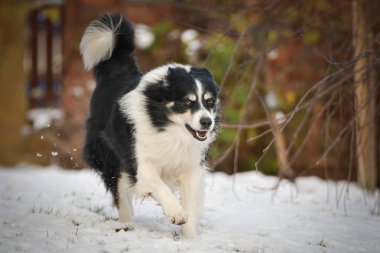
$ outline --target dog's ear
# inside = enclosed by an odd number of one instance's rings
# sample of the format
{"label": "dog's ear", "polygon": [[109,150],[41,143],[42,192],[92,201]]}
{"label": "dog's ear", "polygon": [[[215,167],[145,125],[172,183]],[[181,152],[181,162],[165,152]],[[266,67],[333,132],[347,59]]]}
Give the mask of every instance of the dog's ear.
{"label": "dog's ear", "polygon": [[200,71],[207,75],[209,75],[209,77],[213,78],[212,74],[211,73],[207,68],[203,67],[199,69],[202,70]]}
{"label": "dog's ear", "polygon": [[201,68],[195,67],[191,67],[190,72],[190,74],[195,76],[204,78],[213,79],[213,77],[211,73],[208,69],[203,67]]}
{"label": "dog's ear", "polygon": [[190,73],[190,74],[194,76],[198,79],[205,83],[207,83],[213,86],[215,86],[214,87],[216,94],[218,94],[220,90],[220,88],[218,84],[216,82],[213,76],[210,71],[206,68],[203,67],[201,68],[192,67]]}
{"label": "dog's ear", "polygon": [[220,90],[220,88],[219,83],[218,85],[215,81],[215,86],[217,94],[219,94]]}
{"label": "dog's ear", "polygon": [[165,102],[170,100],[171,98],[170,93],[170,89],[169,91],[168,87],[164,86],[163,83],[159,83],[155,84],[152,84],[146,89],[144,93],[148,98],[153,100],[157,102]]}

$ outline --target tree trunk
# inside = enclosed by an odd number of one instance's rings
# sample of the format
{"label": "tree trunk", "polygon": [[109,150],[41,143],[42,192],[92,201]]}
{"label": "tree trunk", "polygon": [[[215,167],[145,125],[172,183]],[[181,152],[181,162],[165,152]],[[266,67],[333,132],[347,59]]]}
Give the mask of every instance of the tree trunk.
{"label": "tree trunk", "polygon": [[11,166],[22,162],[31,163],[36,163],[45,165],[50,162],[50,158],[47,154],[48,144],[42,140],[38,134],[27,134],[23,133],[23,129],[26,124],[27,101],[25,89],[26,85],[26,75],[23,66],[25,48],[26,44],[25,37],[25,26],[26,16],[30,7],[30,2],[24,1],[1,0],[0,4],[0,53],[2,62],[0,65],[0,159],[0,165]]}
{"label": "tree trunk", "polygon": [[376,161],[376,129],[375,114],[376,100],[375,73],[371,64],[373,63],[371,54],[373,42],[373,35],[366,19],[365,4],[365,0],[352,0],[353,41],[354,51],[354,59],[357,59],[354,69],[355,99],[356,133],[356,153],[358,164],[358,183],[364,188],[372,191],[376,189],[377,174]]}
{"label": "tree trunk", "polygon": [[15,151],[22,137],[21,132],[22,127],[25,123],[26,104],[25,85],[26,78],[23,69],[24,45],[24,11],[19,9],[9,1],[0,2],[0,51],[2,63],[0,65],[0,129],[0,163],[6,165],[11,165],[16,162]]}

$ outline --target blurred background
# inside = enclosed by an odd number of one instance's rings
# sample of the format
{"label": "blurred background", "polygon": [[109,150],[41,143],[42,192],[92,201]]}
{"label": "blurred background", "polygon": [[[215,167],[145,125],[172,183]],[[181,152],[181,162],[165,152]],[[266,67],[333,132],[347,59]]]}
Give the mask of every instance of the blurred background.
{"label": "blurred background", "polygon": [[84,134],[84,123],[87,117],[89,101],[95,83],[91,73],[84,70],[78,47],[85,28],[91,21],[106,13],[121,13],[135,24],[137,53],[141,69],[145,71],[169,62],[180,62],[209,68],[220,86],[223,109],[222,127],[219,138],[210,153],[213,170],[231,173],[254,170],[292,180],[298,176],[315,175],[325,179],[358,181],[365,188],[373,190],[380,185],[380,91],[379,49],[380,45],[380,2],[367,0],[317,0],[313,1],[289,0],[195,1],[189,0],[167,1],[145,0],[47,0],[36,1],[1,0],[0,8],[0,166],[9,168],[22,163],[45,165],[56,164],[67,169],[81,169],[86,167],[81,157]]}

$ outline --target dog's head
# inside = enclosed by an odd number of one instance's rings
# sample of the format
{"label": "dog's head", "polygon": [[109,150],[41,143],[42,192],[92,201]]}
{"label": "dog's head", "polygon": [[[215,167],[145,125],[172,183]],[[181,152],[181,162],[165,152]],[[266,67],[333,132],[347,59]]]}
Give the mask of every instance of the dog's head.
{"label": "dog's head", "polygon": [[154,84],[148,85],[144,93],[148,99],[147,107],[153,125],[163,131],[168,127],[175,127],[181,131],[189,137],[201,142],[213,138],[216,134],[218,128],[219,122],[220,105],[218,97],[219,88],[210,72],[204,68],[197,68],[188,66],[174,65],[167,68],[165,74],[161,80],[156,80]]}

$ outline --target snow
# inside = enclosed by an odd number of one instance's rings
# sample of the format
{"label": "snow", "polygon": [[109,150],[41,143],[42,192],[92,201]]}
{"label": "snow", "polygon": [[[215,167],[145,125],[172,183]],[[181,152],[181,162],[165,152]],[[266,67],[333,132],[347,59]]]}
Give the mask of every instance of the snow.
{"label": "snow", "polygon": [[279,51],[276,49],[272,49],[272,51],[271,49],[267,55],[270,60],[274,60],[278,58],[279,54]]}
{"label": "snow", "polygon": [[62,110],[57,108],[34,108],[36,109],[32,109],[27,112],[27,118],[31,121],[33,122],[33,128],[37,130],[50,127],[50,126],[53,121],[61,121],[64,115]]}
{"label": "snow", "polygon": [[380,224],[378,192],[372,195],[365,193],[354,184],[350,184],[346,192],[347,182],[332,183],[315,178],[299,178],[295,186],[284,181],[275,192],[266,190],[276,184],[276,178],[252,172],[244,173],[231,177],[220,173],[208,174],[206,178],[205,205],[203,216],[200,221],[200,235],[194,238],[184,238],[180,233],[180,227],[168,223],[160,207],[151,199],[135,202],[135,215],[132,221],[127,224],[116,222],[117,212],[111,205],[111,197],[105,190],[98,176],[89,170],[75,171],[65,171],[53,166],[42,168],[24,165],[16,169],[0,168],[0,252],[239,252],[380,252],[379,234]]}
{"label": "snow", "polygon": [[181,33],[181,41],[186,45],[186,49],[185,51],[190,61],[196,61],[198,51],[201,49],[202,45],[201,41],[198,39],[199,35],[199,33],[195,30],[191,29],[187,29]]}
{"label": "snow", "polygon": [[199,34],[198,33],[196,30],[192,29],[188,29],[184,31],[183,31],[181,35],[181,41],[186,44],[189,43],[197,38]]}
{"label": "snow", "polygon": [[135,27],[135,43],[138,48],[142,50],[146,50],[147,49],[154,43],[155,37],[155,36],[150,27],[144,24],[136,24]]}

